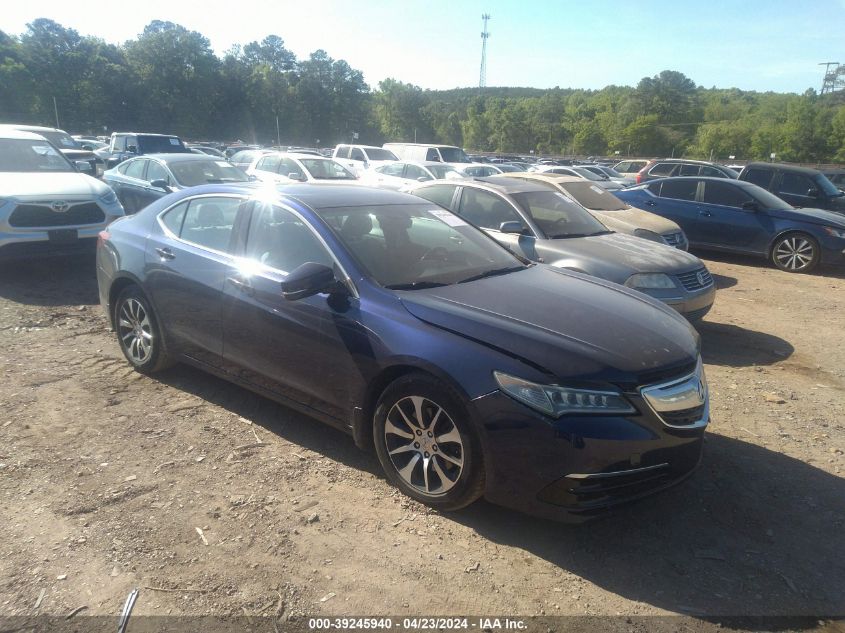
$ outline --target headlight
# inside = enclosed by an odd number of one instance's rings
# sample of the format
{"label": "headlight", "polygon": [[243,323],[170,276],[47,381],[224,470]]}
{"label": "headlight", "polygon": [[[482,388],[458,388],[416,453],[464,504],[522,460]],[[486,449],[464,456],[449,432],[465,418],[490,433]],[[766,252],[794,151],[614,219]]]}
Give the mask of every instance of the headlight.
{"label": "headlight", "polygon": [[115,192],[111,188],[107,192],[100,196],[99,201],[107,205],[111,205],[117,203],[118,200]]}
{"label": "headlight", "polygon": [[[823,227],[826,232],[831,236],[840,238],[845,239],[845,229],[839,229],[832,227]],[[0,200],[0,206],[2,206],[2,200]]]}
{"label": "headlight", "polygon": [[670,277],[662,273],[641,273],[632,275],[625,283],[625,286],[637,289],[659,289],[676,288],[676,285]]}
{"label": "headlight", "polygon": [[661,243],[666,244],[666,241],[658,234],[652,231],[646,229],[638,228],[634,230],[634,235],[643,239],[647,240]]}
{"label": "headlight", "polygon": [[634,408],[618,392],[577,389],[554,385],[542,385],[494,371],[494,377],[503,392],[526,405],[549,416],[557,418],[564,414],[577,413],[624,414],[636,412]]}

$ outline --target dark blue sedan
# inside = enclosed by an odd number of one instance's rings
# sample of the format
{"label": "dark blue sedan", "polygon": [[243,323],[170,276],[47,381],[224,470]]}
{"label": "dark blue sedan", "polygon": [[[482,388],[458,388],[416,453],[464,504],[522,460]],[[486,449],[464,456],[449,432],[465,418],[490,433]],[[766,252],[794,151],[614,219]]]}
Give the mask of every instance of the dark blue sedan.
{"label": "dark blue sedan", "polygon": [[151,373],[177,361],[190,363],[302,411],[352,435],[361,448],[374,448],[387,477],[407,495],[445,511],[461,508],[482,495],[497,503],[553,518],[583,517],[681,481],[698,465],[709,414],[708,393],[694,329],[670,307],[626,287],[522,260],[455,214],[417,197],[388,191],[346,186],[295,185],[279,188],[217,185],[193,188],[158,200],[136,215],[114,222],[100,236],[97,258],[99,295],[127,361],[139,372]]}
{"label": "dark blue sedan", "polygon": [[616,193],[617,197],[631,205],[675,221],[685,232],[692,247],[749,254],[767,258],[777,267],[788,272],[809,272],[819,264],[845,265],[845,216],[820,209],[795,208],[757,185],[745,181],[698,177],[681,177],[657,180]]}

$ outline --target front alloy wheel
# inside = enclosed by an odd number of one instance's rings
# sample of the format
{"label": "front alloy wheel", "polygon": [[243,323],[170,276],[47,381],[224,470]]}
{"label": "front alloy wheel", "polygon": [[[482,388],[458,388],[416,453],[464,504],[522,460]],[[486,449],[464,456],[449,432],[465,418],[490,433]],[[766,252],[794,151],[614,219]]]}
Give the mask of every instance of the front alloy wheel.
{"label": "front alloy wheel", "polygon": [[819,258],[819,248],[815,240],[805,234],[789,234],[778,239],[772,247],[772,261],[780,269],[789,272],[809,272],[817,265]]}
{"label": "front alloy wheel", "polygon": [[459,397],[454,391],[432,377],[422,374],[412,374],[395,380],[383,393],[376,408],[374,423],[374,438],[377,454],[384,470],[390,480],[406,494],[422,502],[444,510],[456,510],[476,500],[483,492],[484,476],[479,442]]}

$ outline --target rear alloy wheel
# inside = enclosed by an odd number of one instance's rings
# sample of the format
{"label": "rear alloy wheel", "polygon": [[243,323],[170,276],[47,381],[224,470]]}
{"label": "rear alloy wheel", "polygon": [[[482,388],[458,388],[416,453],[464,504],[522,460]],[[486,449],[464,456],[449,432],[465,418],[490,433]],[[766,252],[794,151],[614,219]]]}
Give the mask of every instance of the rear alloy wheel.
{"label": "rear alloy wheel", "polygon": [[424,503],[445,510],[459,509],[475,501],[483,492],[484,478],[479,445],[467,416],[456,395],[437,380],[425,375],[420,374],[400,378],[386,389],[377,406],[374,423],[374,440],[380,462],[390,480],[406,494]]}
{"label": "rear alloy wheel", "polygon": [[772,248],[771,258],[776,267],[788,272],[809,272],[817,265],[820,256],[818,243],[811,237],[805,234],[793,233],[781,237],[776,240]]}
{"label": "rear alloy wheel", "polygon": [[115,313],[115,327],[119,344],[124,355],[130,363],[137,371],[147,374],[163,369],[172,364],[163,349],[160,331],[153,312],[147,300],[139,288],[132,286],[123,291],[116,302]]}

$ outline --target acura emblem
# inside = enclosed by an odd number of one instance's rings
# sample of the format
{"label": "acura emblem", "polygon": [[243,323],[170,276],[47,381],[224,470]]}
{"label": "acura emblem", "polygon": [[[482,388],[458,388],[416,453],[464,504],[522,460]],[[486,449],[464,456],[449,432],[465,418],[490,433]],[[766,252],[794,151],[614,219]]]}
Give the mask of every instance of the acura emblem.
{"label": "acura emblem", "polygon": [[56,201],[51,204],[51,209],[55,212],[59,213],[63,213],[68,210],[70,205],[66,202],[62,201]]}

